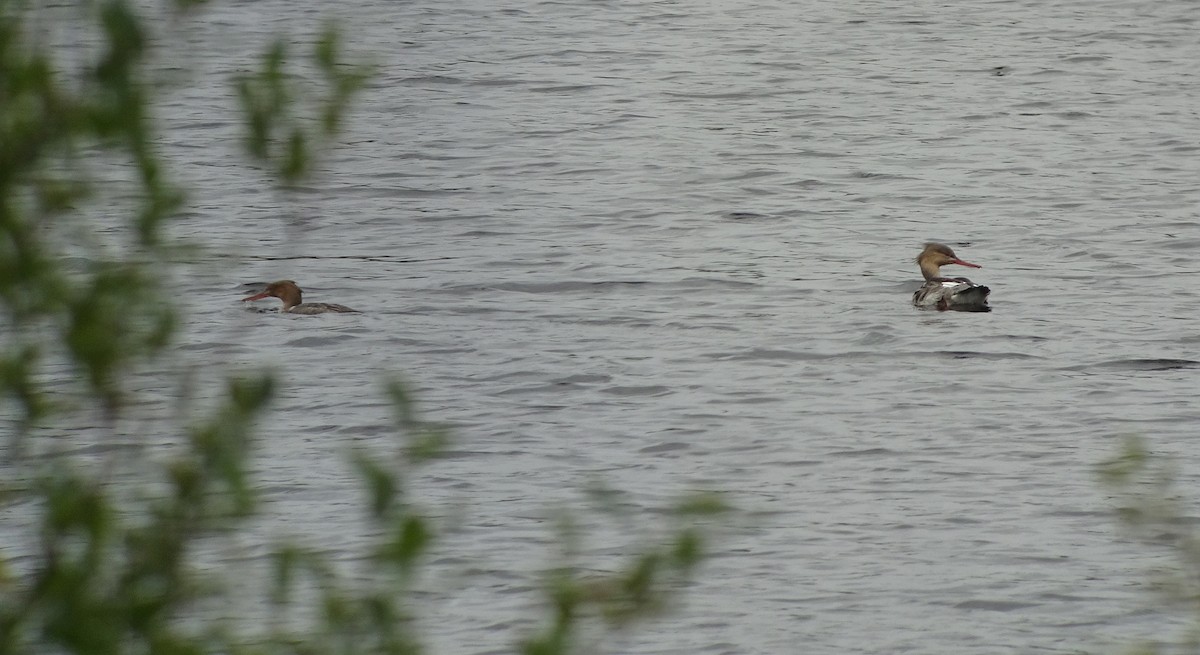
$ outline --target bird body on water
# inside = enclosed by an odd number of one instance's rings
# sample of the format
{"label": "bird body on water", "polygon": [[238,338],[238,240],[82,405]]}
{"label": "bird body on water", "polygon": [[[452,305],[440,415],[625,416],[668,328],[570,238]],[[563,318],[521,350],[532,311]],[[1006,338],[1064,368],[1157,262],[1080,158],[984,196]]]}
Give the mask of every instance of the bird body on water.
{"label": "bird body on water", "polygon": [[296,314],[309,315],[328,313],[358,313],[358,311],[343,305],[330,303],[303,303],[302,298],[302,291],[294,281],[288,279],[269,283],[263,291],[243,299],[243,301],[252,301],[272,297],[279,298],[282,302],[281,312]]}
{"label": "bird body on water", "polygon": [[924,285],[914,293],[913,304],[918,307],[967,311],[989,311],[987,300],[990,291],[988,287],[976,284],[964,277],[942,277],[940,270],[940,266],[952,264],[975,268],[982,266],[959,259],[952,249],[941,243],[928,243],[916,260],[926,281]]}

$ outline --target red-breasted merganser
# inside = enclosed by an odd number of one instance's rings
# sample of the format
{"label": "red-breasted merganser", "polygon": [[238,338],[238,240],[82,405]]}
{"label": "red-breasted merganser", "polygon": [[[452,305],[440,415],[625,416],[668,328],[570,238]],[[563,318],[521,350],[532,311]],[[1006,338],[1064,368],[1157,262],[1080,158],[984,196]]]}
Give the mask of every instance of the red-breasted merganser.
{"label": "red-breasted merganser", "polygon": [[955,254],[952,249],[941,243],[928,243],[916,260],[921,270],[926,282],[913,296],[913,304],[919,307],[935,307],[940,310],[988,311],[987,298],[990,292],[988,287],[976,284],[964,277],[950,278],[940,276],[940,266],[954,264],[974,268],[981,268],[981,266],[961,260]]}
{"label": "red-breasted merganser", "polygon": [[252,301],[270,297],[279,298],[283,304],[281,311],[288,313],[309,315],[334,312],[345,313],[358,311],[340,304],[322,303],[303,303],[301,290],[293,280],[282,280],[268,284],[264,291],[243,299],[243,301]]}

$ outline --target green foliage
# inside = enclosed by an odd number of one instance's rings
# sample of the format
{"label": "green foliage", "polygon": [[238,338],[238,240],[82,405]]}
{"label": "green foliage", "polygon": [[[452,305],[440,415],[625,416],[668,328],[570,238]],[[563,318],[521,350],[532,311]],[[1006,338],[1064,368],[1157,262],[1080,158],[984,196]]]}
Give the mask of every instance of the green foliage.
{"label": "green foliage", "polygon": [[[1176,483],[1178,474],[1171,462],[1153,454],[1144,438],[1130,436],[1126,439],[1120,452],[1100,465],[1097,469],[1103,484],[1112,494],[1117,516],[1130,535],[1152,548],[1167,549],[1174,557],[1174,568],[1157,571],[1155,586],[1167,606],[1182,611],[1192,622],[1190,629],[1174,644],[1189,652],[1200,651],[1200,537],[1186,499],[1182,497]],[[1173,647],[1165,643],[1149,643],[1140,645],[1132,652],[1141,655],[1176,652]]]}
{"label": "green foliage", "polygon": [[[261,69],[252,75],[240,77],[236,82],[239,97],[247,119],[246,149],[252,157],[268,165],[276,176],[286,185],[294,184],[312,173],[313,151],[323,149],[337,132],[352,99],[370,77],[371,69],[366,65],[346,66],[340,63],[340,43],[338,30],[328,25],[314,50],[313,59],[321,78],[324,95],[297,90],[298,82],[287,74],[288,46],[281,38],[274,41],[262,56]],[[317,118],[314,124],[297,112],[296,97],[320,98],[315,111]]]}
{"label": "green foliage", "polygon": [[[552,617],[548,625],[521,644],[521,652],[527,655],[558,655],[577,651],[578,630],[586,621],[598,621],[607,626],[619,628],[665,613],[679,588],[685,585],[702,559],[704,548],[703,531],[693,523],[698,516],[714,517],[729,511],[727,506],[714,494],[697,494],[682,501],[666,513],[669,519],[663,533],[650,536],[650,545],[645,546],[622,567],[609,575],[586,574],[587,568],[578,563],[580,537],[571,512],[564,513],[560,523],[561,565],[550,571],[544,586]],[[612,517],[621,518],[627,513],[618,507],[622,493],[594,484],[588,491]]]}
{"label": "green foliage", "polygon": [[403,383],[396,379],[391,379],[385,383],[385,392],[394,409],[395,419],[397,428],[410,436],[406,455],[411,462],[420,463],[435,457],[449,444],[449,433],[446,427],[419,420],[416,416],[413,402]]}
{"label": "green foliage", "polygon": [[174,625],[177,613],[204,594],[188,558],[189,550],[200,537],[225,529],[231,522],[245,515],[249,484],[241,467],[253,420],[265,405],[271,386],[269,378],[234,382],[227,400],[211,420],[195,428],[189,448],[165,468],[167,492],[154,499],[114,507],[114,491],[100,478],[79,472],[74,466],[58,465],[47,471],[26,494],[44,505],[37,532],[39,559],[29,579],[15,583],[11,601],[0,606],[0,653],[40,652],[49,645],[70,653],[118,653],[137,643],[154,652],[194,652],[200,647],[197,638]]}
{"label": "green foliage", "polygon": [[51,54],[25,36],[22,11],[6,6],[0,34],[0,249],[0,295],[11,329],[2,361],[4,390],[22,406],[25,428],[45,416],[48,405],[36,379],[42,357],[48,350],[61,351],[81,371],[91,390],[111,414],[118,411],[122,401],[119,382],[136,360],[158,350],[168,342],[175,321],[150,266],[136,258],[114,256],[97,247],[88,253],[86,271],[70,271],[61,263],[70,250],[46,225],[57,227],[88,219],[85,203],[93,185],[82,163],[84,148],[102,144],[105,162],[132,163],[139,174],[143,195],[131,210],[138,256],[155,259],[161,223],[178,208],[182,195],[163,179],[152,147],[141,70],[145,39],[136,18],[125,4],[114,0],[101,5],[97,30],[107,38],[108,47],[96,63],[76,72],[83,83],[69,86],[60,79],[60,67]]}
{"label": "green foliage", "polygon": [[[209,620],[203,608],[228,602],[231,593],[197,555],[204,545],[250,526],[262,510],[254,477],[254,429],[276,390],[272,376],[253,372],[229,378],[216,408],[165,435],[139,427],[138,402],[126,383],[138,367],[168,349],[180,321],[161,282],[171,270],[173,249],[162,229],[186,200],[153,147],[152,87],[143,73],[155,35],[130,1],[79,0],[75,28],[104,44],[92,59],[71,70],[63,63],[86,58],[52,51],[27,31],[28,3],[0,0],[0,299],[5,327],[0,345],[0,401],[14,429],[0,460],[0,499],[9,515],[4,538],[22,546],[0,550],[0,653],[75,653],[238,654],[421,653],[408,602],[426,556],[439,536],[438,527],[410,498],[403,475],[437,460],[449,445],[448,429],[421,419],[406,386],[393,379],[382,390],[394,407],[397,432],[404,437],[393,453],[355,451],[350,462],[364,489],[363,514],[374,536],[362,556],[367,575],[348,576],[323,553],[294,542],[270,545],[271,584],[261,592],[283,620],[249,635]],[[247,150],[285,189],[313,174],[315,157],[332,144],[352,100],[368,79],[369,66],[343,64],[338,32],[328,27],[313,49],[308,76],[293,73],[295,62],[282,37],[265,49],[258,72],[234,81],[247,126]],[[665,610],[676,587],[694,570],[704,551],[704,534],[694,522],[724,510],[717,499],[696,497],[672,511],[673,524],[611,575],[584,577],[573,547],[579,535],[563,533],[564,561],[546,581],[553,614],[547,628],[522,646],[529,653],[568,653],[579,650],[578,622],[595,619],[617,627]],[[54,428],[58,423],[96,416],[104,417],[92,431],[112,430],[112,437],[151,432],[145,447],[120,454],[133,473],[113,474],[111,464],[75,456]],[[107,199],[92,170],[135,170],[136,193]],[[91,228],[100,212],[127,216],[118,243],[104,242]],[[63,361],[79,374],[75,389],[50,388]],[[198,10],[204,0],[175,0],[177,10]]]}

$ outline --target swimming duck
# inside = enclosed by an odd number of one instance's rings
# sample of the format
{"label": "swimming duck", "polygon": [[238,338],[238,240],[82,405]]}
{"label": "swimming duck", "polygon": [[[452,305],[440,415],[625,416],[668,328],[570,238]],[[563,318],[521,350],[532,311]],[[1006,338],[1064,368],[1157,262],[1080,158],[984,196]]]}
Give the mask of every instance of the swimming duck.
{"label": "swimming duck", "polygon": [[941,277],[940,266],[952,264],[981,269],[981,266],[958,258],[950,247],[939,243],[928,243],[916,260],[925,279],[925,284],[913,295],[913,305],[920,307],[935,307],[940,310],[952,309],[966,311],[988,311],[987,299],[990,292],[988,287],[976,284],[963,277]]}
{"label": "swimming duck", "polygon": [[268,284],[262,292],[246,297],[242,301],[252,301],[270,297],[279,298],[283,304],[280,312],[309,315],[327,313],[343,313],[352,312],[357,314],[357,310],[339,304],[325,303],[302,303],[302,291],[294,281],[288,280],[282,280]]}

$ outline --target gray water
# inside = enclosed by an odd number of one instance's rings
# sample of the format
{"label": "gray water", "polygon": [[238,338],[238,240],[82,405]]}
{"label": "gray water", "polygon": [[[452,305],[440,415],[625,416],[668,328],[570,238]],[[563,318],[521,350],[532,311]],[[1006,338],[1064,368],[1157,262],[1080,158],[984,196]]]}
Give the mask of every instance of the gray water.
{"label": "gray water", "polygon": [[[540,572],[555,561],[554,513],[595,479],[628,492],[629,526],[581,517],[598,572],[637,549],[625,532],[660,528],[659,508],[691,489],[721,489],[744,513],[717,536],[714,555],[670,618],[629,632],[602,650],[625,653],[1110,653],[1137,639],[1172,635],[1176,621],[1155,612],[1149,572],[1164,555],[1124,538],[1093,469],[1131,432],[1144,435],[1194,482],[1200,342],[1195,269],[1200,191],[1196,5],[1187,1],[749,2],[285,2],[223,3],[171,27],[176,54],[194,71],[161,106],[165,153],[182,160],[175,172],[193,190],[192,209],[171,229],[211,248],[179,283],[190,320],[177,364],[222,370],[273,365],[284,386],[261,432],[269,534],[294,535],[352,561],[365,543],[354,510],[360,497],[345,455],[354,447],[381,447],[393,439],[379,381],[397,372],[410,382],[427,418],[456,426],[452,451],[412,480],[427,512],[446,521],[419,612],[434,653],[501,653],[536,626]],[[342,19],[351,53],[379,67],[317,181],[289,197],[241,163],[228,76],[251,69],[264,37],[284,30],[300,52],[330,13]],[[984,268],[968,274],[993,289],[991,314],[920,312],[908,304],[920,278],[913,260],[925,240],[942,240]],[[296,317],[250,311],[238,302],[246,283],[295,278],[311,300],[351,304],[364,314]]]}

